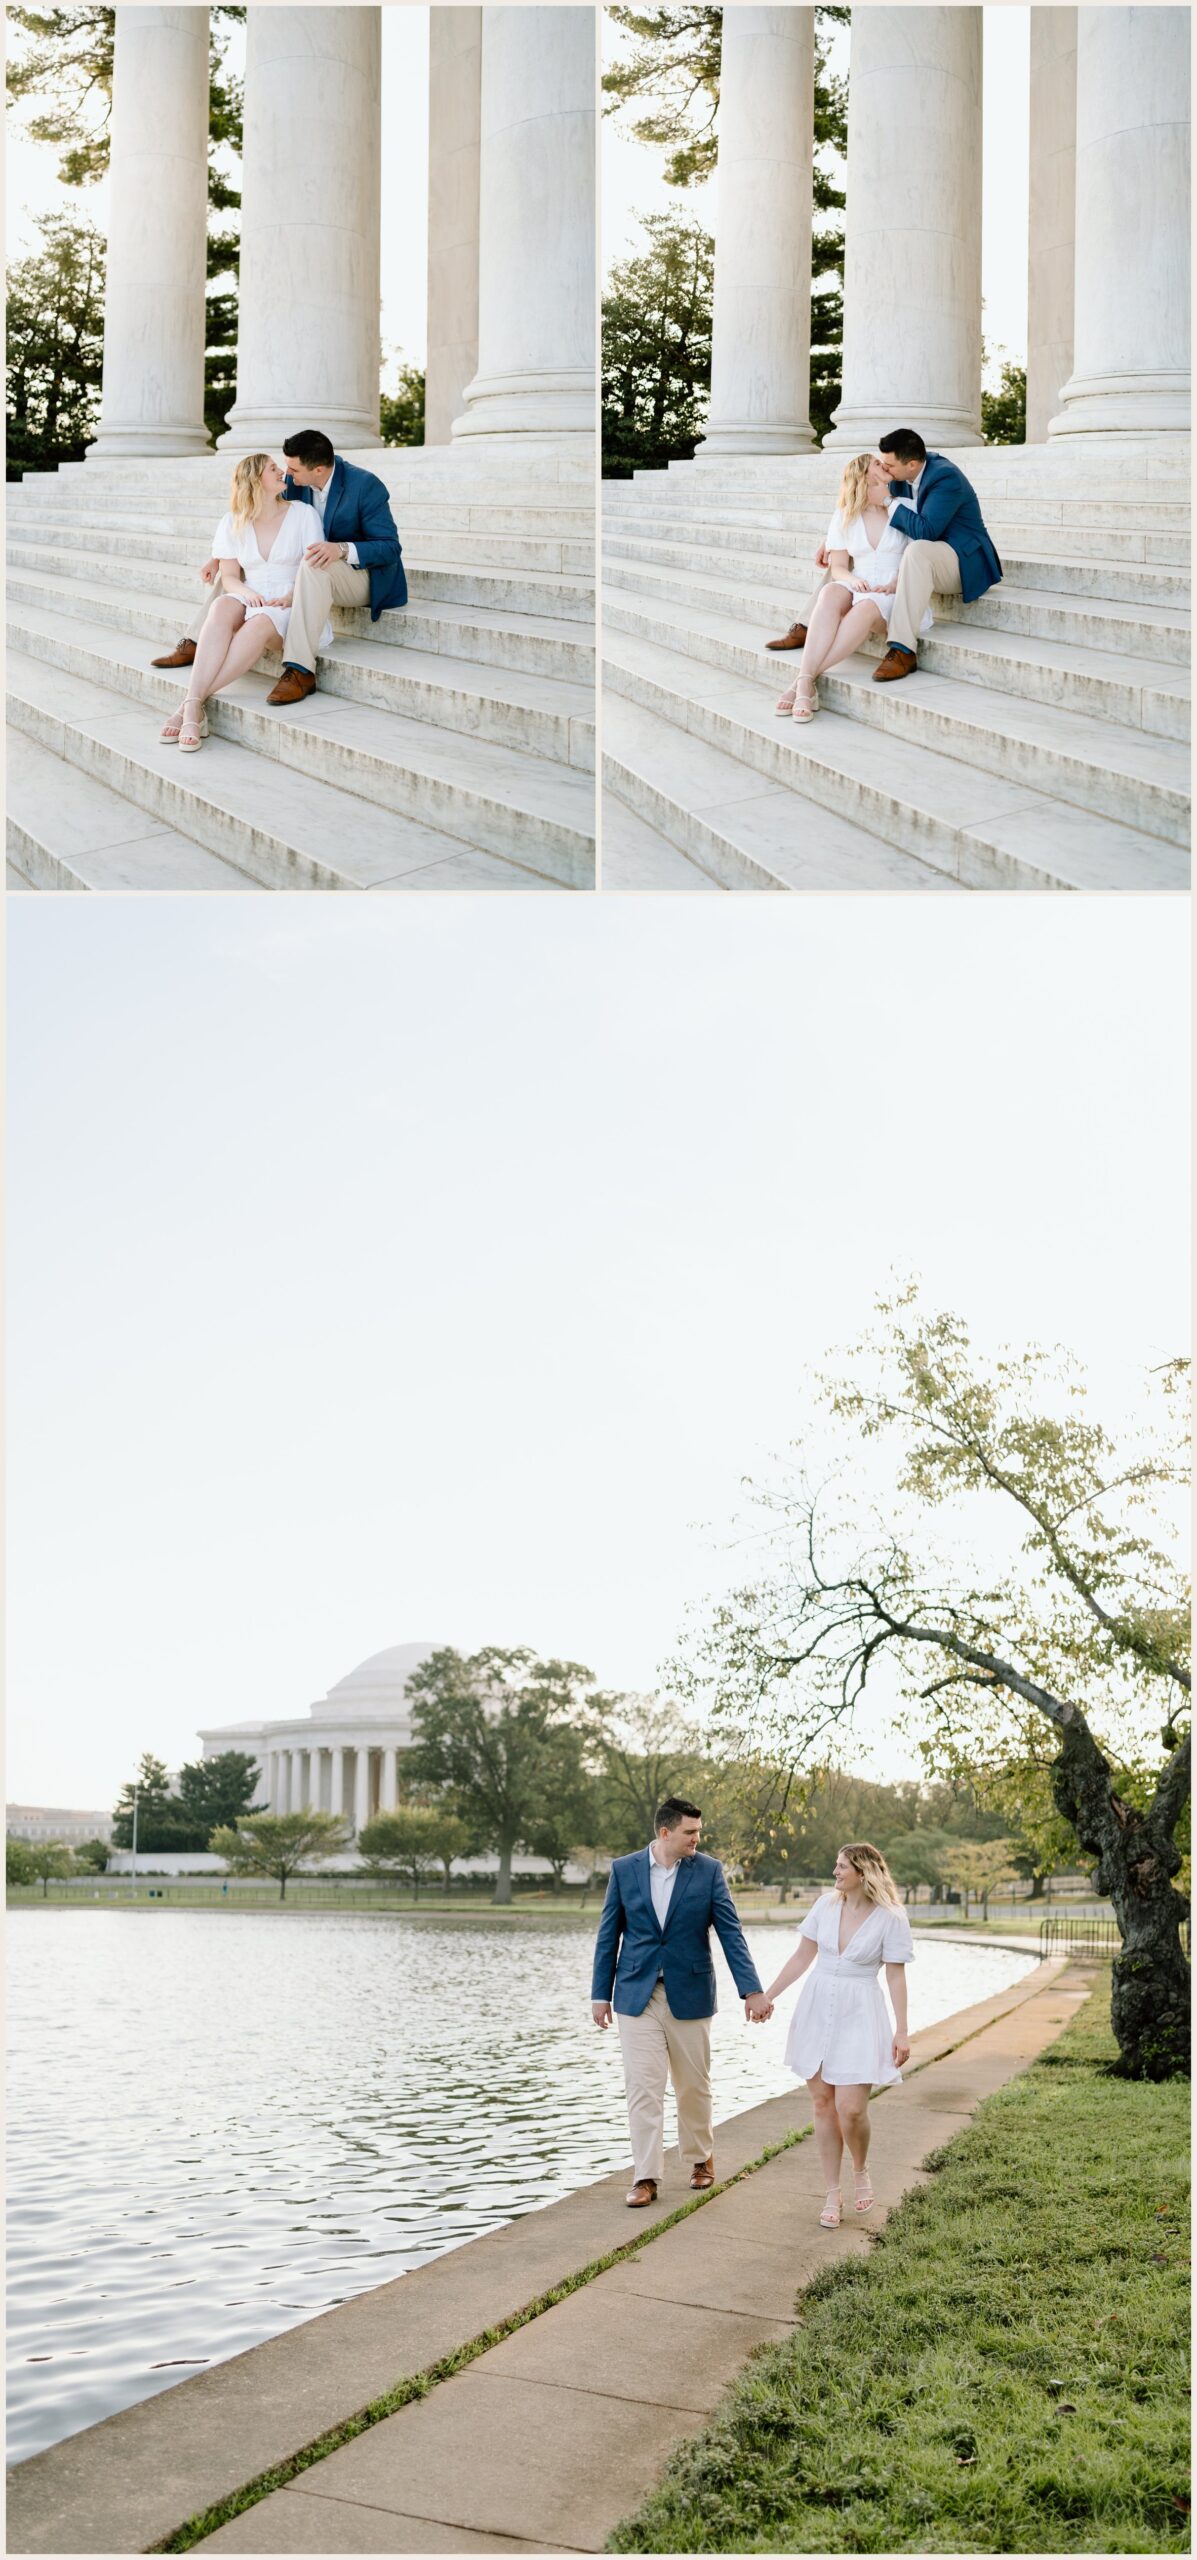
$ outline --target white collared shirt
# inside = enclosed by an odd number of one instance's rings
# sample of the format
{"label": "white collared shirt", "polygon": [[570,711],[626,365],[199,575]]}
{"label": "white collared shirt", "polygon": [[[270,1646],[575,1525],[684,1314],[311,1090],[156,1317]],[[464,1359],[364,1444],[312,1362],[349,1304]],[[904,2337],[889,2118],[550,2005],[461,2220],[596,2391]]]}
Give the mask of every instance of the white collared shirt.
{"label": "white collared shirt", "polygon": [[677,1871],[677,1864],[668,1865],[658,1856],[655,1843],[650,1843],[648,1852],[650,1892],[658,1925],[664,1929]]}
{"label": "white collared shirt", "polygon": [[[320,521],[321,529],[323,534],[326,507],[331,481],[331,472],[329,479],[322,488],[310,483],[312,502]],[[351,540],[345,544],[346,564],[352,566],[358,566],[358,556],[356,546]]]}

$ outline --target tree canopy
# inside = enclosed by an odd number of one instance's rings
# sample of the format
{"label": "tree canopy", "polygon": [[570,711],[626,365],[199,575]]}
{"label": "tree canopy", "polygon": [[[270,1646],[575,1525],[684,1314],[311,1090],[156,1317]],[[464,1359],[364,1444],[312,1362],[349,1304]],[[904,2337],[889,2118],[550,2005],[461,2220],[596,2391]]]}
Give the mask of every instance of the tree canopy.
{"label": "tree canopy", "polygon": [[[142,1755],[137,1783],[137,1843],[139,1851],[206,1851],[215,1826],[235,1824],[251,1805],[260,1779],[259,1765],[249,1753],[229,1751],[198,1762],[183,1764],[174,1788],[164,1763],[151,1754]],[[132,1848],[134,1781],[123,1787],[114,1815],[113,1846]]]}
{"label": "tree canopy", "polygon": [[38,219],[41,248],[18,260],[9,270],[6,357],[8,436],[6,462],[7,477],[19,478],[26,469],[51,469],[63,462],[82,460],[97,426],[102,372],[104,287],[104,242],[91,221],[61,212]]}
{"label": "tree canopy", "polygon": [[578,1663],[541,1658],[528,1648],[485,1647],[470,1657],[443,1647],[421,1664],[407,1684],[416,1740],[406,1760],[405,1773],[415,1784],[444,1790],[482,1844],[498,1852],[497,1904],[512,1901],[512,1855],[544,1820],[555,1793],[573,1782],[581,1767],[583,1704],[593,1697],[593,1675]]}
{"label": "tree canopy", "polygon": [[636,467],[662,467],[672,460],[691,458],[701,432],[710,391],[714,243],[697,221],[669,212],[644,216],[645,248],[614,265],[603,301],[602,366],[602,447],[605,476],[629,476]]}
{"label": "tree canopy", "polygon": [[[983,1359],[955,1315],[924,1311],[912,1287],[880,1305],[881,1330],[822,1381],[839,1463],[831,1483],[813,1484],[803,1464],[762,1496],[768,1526],[760,1574],[717,1604],[689,1650],[689,1679],[714,1699],[714,1729],[796,1764],[849,1724],[867,1685],[889,1664],[930,1765],[973,1770],[980,1785],[996,1766],[1046,1760],[1052,1800],[1113,1903],[1124,1945],[1114,1967],[1113,2023],[1125,2072],[1156,2079],[1188,2068],[1189,1978],[1179,1936],[1188,1901],[1176,1886],[1189,1793],[1188,1587],[1179,1562],[1178,1505],[1188,1466],[1183,1362],[1171,1361],[1144,1379],[1140,1423],[1117,1434],[1092,1415],[1080,1367],[1065,1353],[1032,1349]],[[892,1464],[891,1497],[881,1504],[871,1481],[876,1449]]]}
{"label": "tree canopy", "polygon": [[211,1835],[210,1848],[235,1872],[275,1877],[280,1883],[280,1900],[284,1899],[288,1880],[305,1866],[321,1863],[349,1844],[349,1825],[343,1818],[309,1808],[288,1815],[244,1815],[235,1827],[220,1827]]}

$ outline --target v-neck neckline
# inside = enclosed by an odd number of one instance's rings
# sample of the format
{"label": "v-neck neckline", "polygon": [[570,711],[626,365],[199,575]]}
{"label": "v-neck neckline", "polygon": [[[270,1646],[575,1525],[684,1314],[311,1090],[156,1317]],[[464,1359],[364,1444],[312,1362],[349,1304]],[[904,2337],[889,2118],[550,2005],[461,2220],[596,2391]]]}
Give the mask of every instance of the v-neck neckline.
{"label": "v-neck neckline", "polygon": [[864,1917],[857,1924],[856,1928],[851,1931],[847,1939],[841,1943],[840,1938],[840,1921],[846,1905],[841,1905],[841,1909],[837,1917],[837,1929],[836,1948],[837,1956],[843,1957],[855,1939],[868,1924],[874,1905],[867,1906]]}
{"label": "v-neck neckline", "polygon": [[260,557],[265,565],[269,563],[286,521],[286,509],[279,518],[274,539],[269,552],[264,552],[255,529],[255,543]]}

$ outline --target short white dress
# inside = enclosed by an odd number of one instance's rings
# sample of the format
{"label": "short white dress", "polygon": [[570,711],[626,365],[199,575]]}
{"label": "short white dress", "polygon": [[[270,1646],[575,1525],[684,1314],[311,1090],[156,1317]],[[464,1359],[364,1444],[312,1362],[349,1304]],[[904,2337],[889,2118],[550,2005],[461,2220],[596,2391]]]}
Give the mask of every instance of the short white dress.
{"label": "short white dress", "polygon": [[[876,592],[878,587],[887,586],[896,579],[908,538],[889,521],[878,545],[871,544],[863,519],[855,518],[846,525],[838,509],[831,521],[826,538],[826,551],[848,550],[853,575],[865,581],[866,592],[882,614],[887,630],[895,599],[895,595]],[[928,608],[919,626],[920,636],[933,629],[933,616]],[[833,577],[831,583],[845,584],[846,580]]]}
{"label": "short white dress", "polygon": [[[238,526],[229,512],[222,518],[213,540],[213,558],[239,560],[248,586],[266,599],[261,606],[248,608],[247,620],[265,612],[273,622],[280,641],[285,641],[290,609],[271,600],[292,592],[298,567],[308,546],[321,538],[320,521],[314,509],[303,501],[289,501],[268,559],[261,557],[254,522]],[[326,621],[316,646],[327,649],[333,638],[331,622]]]}
{"label": "short white dress", "polygon": [[802,1986],[791,2020],[785,2052],[786,2063],[804,2080],[819,2072],[830,2085],[888,2085],[902,2080],[892,2056],[894,2026],[879,1979],[882,1963],[910,1964],[914,1957],[912,1934],[903,1911],[874,1904],[839,1954],[838,1943],[843,1901],[834,1888],[820,1897],[804,1920],[800,1936],[815,1942],[820,1952]]}

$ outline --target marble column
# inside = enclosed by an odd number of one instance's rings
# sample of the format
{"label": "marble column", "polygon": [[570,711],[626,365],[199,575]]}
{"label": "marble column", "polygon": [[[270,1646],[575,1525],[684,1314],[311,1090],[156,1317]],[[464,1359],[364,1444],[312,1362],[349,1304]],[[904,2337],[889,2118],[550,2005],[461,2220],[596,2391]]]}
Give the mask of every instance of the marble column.
{"label": "marble column", "polygon": [[333,1746],[331,1753],[330,1810],[336,1816],[343,1816],[345,1812],[345,1752],[343,1746]]}
{"label": "marble column", "polygon": [[816,449],[809,418],[814,58],[814,12],[811,7],[725,7],[722,30],[711,401],[701,455],[795,453]]}
{"label": "marble column", "polygon": [[288,1751],[280,1749],[274,1755],[274,1772],[271,1797],[271,1811],[284,1816],[289,1809],[289,1781],[290,1759]]}
{"label": "marble column", "polygon": [[447,445],[467,389],[478,368],[478,280],[482,9],[468,6],[433,6],[429,13],[428,339],[426,364],[425,446]]}
{"label": "marble column", "polygon": [[279,448],[284,435],[304,427],[319,427],[341,451],[378,445],[380,358],[380,107],[381,21],[378,7],[257,7],[247,16],[237,396],[221,446],[241,451]]}
{"label": "marble column", "polygon": [[979,7],[859,6],[851,16],[842,397],[827,445],[863,452],[887,429],[913,427],[931,448],[950,449],[980,444],[981,361],[982,11]]}
{"label": "marble column", "polygon": [[1188,431],[1190,420],[1189,11],[1182,7],[1100,7],[1078,9],[1076,136],[1076,236],[1073,370],[1047,432],[1053,439],[1071,435],[1151,436]]}
{"label": "marble column", "polygon": [[391,1811],[395,1809],[398,1799],[397,1774],[397,1749],[393,1745],[383,1749],[380,1797],[380,1810]]}
{"label": "marble column", "polygon": [[101,413],[91,457],[188,455],[207,451],[210,442],[204,420],[204,381],[209,95],[208,9],[204,7],[121,6],[116,10],[108,241]]}
{"label": "marble column", "polygon": [[595,278],[595,18],[584,6],[515,6],[483,9],[480,166],[478,368],[453,427],[454,451],[581,453],[592,451],[596,425]]}
{"label": "marble column", "polygon": [[370,1756],[367,1747],[359,1747],[355,1754],[354,1828],[355,1834],[359,1834],[370,1819]]}
{"label": "marble column", "polygon": [[1044,441],[1073,364],[1077,10],[1069,7],[1033,6],[1030,11],[1030,74],[1027,405],[1026,443]]}

